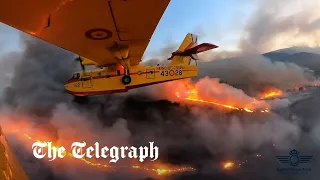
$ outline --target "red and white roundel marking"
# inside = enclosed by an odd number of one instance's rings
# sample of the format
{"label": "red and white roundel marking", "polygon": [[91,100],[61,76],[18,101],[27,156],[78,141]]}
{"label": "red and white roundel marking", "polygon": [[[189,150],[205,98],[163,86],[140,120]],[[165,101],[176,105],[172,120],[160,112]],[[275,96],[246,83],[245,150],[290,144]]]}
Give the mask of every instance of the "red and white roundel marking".
{"label": "red and white roundel marking", "polygon": [[96,29],[87,30],[89,31],[85,32],[85,36],[89,39],[94,40],[101,40],[110,39],[108,38],[112,37],[112,32],[110,30],[101,28],[94,28]]}

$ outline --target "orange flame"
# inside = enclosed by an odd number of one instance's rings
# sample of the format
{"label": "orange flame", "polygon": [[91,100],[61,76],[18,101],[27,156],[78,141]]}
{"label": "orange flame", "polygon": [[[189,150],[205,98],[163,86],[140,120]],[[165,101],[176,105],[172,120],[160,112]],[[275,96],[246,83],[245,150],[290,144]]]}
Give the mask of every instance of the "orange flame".
{"label": "orange flame", "polygon": [[230,161],[226,162],[223,163],[223,168],[226,169],[233,169],[233,168],[235,164],[234,162]]}
{"label": "orange flame", "polygon": [[275,88],[271,88],[273,89],[268,89],[266,92],[262,93],[261,97],[260,95],[260,99],[265,99],[269,98],[278,97],[282,95],[283,95],[283,91]]}
{"label": "orange flame", "polygon": [[[212,104],[216,106],[218,106],[229,109],[234,110],[242,111],[250,113],[255,112],[254,110],[248,107],[237,107],[232,105],[219,103],[217,102],[212,101],[204,100],[200,98],[199,98],[197,90],[189,84],[190,85],[187,85],[190,90],[188,90],[184,93],[186,96],[181,95],[181,93],[180,92],[176,92],[175,95],[177,98],[182,99],[188,101],[196,102],[206,104]],[[267,108],[263,110],[260,110],[260,112],[265,113],[265,112],[269,112],[269,110]],[[254,101],[253,103],[255,103]]]}

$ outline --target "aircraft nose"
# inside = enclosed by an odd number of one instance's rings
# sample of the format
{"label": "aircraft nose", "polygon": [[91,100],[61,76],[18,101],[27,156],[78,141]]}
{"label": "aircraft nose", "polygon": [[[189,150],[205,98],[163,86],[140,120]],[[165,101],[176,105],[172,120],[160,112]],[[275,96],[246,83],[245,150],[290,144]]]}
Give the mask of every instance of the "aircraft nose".
{"label": "aircraft nose", "polygon": [[69,85],[70,87],[69,83],[65,83],[64,86],[65,89],[68,90],[69,90]]}
{"label": "aircraft nose", "polygon": [[72,94],[71,87],[70,89],[71,85],[69,83],[65,83],[64,85],[65,91],[69,93],[70,94]]}

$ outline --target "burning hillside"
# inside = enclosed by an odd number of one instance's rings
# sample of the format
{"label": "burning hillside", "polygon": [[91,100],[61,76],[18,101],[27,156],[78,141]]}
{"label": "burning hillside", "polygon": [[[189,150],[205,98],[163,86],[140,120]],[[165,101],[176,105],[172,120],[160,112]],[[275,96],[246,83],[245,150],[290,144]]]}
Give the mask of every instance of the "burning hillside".
{"label": "burning hillside", "polygon": [[[272,110],[273,106],[278,107],[278,104],[289,105],[289,102],[277,98],[284,94],[282,91],[268,88],[264,88],[262,92],[256,92],[258,93],[257,97],[252,97],[248,95],[242,90],[234,87],[225,83],[220,82],[220,79],[214,78],[205,77],[196,81],[187,80],[183,80],[171,82],[151,88],[152,94],[153,96],[157,96],[161,98],[167,99],[171,101],[176,102],[183,104],[206,106],[210,106],[214,109],[220,109],[225,112],[236,111],[250,113],[256,112],[261,113],[266,113]],[[154,89],[160,89],[160,88],[164,90],[161,92],[154,91]],[[268,99],[272,99],[272,98],[276,100],[271,100],[265,101]]]}
{"label": "burning hillside", "polygon": [[[175,92],[176,97],[182,101],[186,103],[186,102],[198,104],[204,104],[211,105],[228,109],[233,110],[243,111],[251,113],[255,111],[257,110],[255,109],[262,109],[257,111],[262,112],[269,112],[269,108],[267,103],[251,98],[253,102],[247,103],[241,103],[238,98],[232,98],[238,96],[233,96],[232,93],[226,92],[225,91],[225,89],[230,88],[230,87],[224,84],[217,84],[215,80],[211,80],[207,78],[207,79],[200,80],[198,85],[197,83],[197,88],[192,84],[186,84],[186,89],[182,90],[182,92],[178,90],[178,91]],[[203,92],[199,86],[200,83],[201,87],[201,81],[214,81],[214,83],[208,87],[206,88],[210,88],[212,89],[207,90],[212,92],[215,93],[206,97],[205,96],[201,97],[201,92]],[[224,98],[218,98],[222,96],[219,94],[224,94],[225,92]],[[222,86],[223,87],[228,87],[224,89],[218,88]]]}
{"label": "burning hillside", "polygon": [[266,88],[264,92],[262,94],[261,92],[260,99],[262,99],[275,98],[283,95],[283,91],[279,89],[275,88],[271,88],[273,87],[269,88]]}
{"label": "burning hillside", "polygon": [[[198,64],[200,75],[198,79],[176,81],[136,90],[127,93],[88,98],[90,100],[80,103],[73,102],[73,97],[64,91],[63,84],[78,67],[73,60],[75,55],[41,41],[22,36],[24,51],[14,55],[8,54],[5,59],[15,58],[18,62],[9,86],[5,90],[1,101],[0,122],[21,163],[32,180],[83,180],[92,179],[99,180],[130,179],[134,180],[157,179],[181,180],[196,179],[296,179],[301,177],[293,176],[281,176],[274,170],[280,165],[274,158],[280,154],[288,154],[288,149],[293,148],[302,149],[304,154],[315,155],[319,150],[319,125],[318,121],[319,91],[314,90],[309,93],[315,97],[291,104],[289,99],[276,99],[296,84],[303,86],[312,84],[317,78],[305,73],[304,69],[292,63],[274,62],[260,55],[246,55],[236,58]],[[76,159],[68,155],[66,159],[51,161],[35,159],[31,153],[31,144],[35,141],[52,141],[56,147],[67,146],[74,141],[99,142],[108,145],[142,145],[150,141],[157,143],[160,150],[158,161],[143,164],[130,160],[126,160],[113,164],[97,159]],[[248,42],[260,42],[256,33],[252,32]],[[319,173],[314,170],[306,179],[318,179]],[[317,167],[318,163],[316,160],[310,163],[310,167]],[[244,42],[240,46],[246,50],[250,49]],[[251,27],[250,32],[260,28]],[[256,26],[260,27],[259,22],[254,21]]]}

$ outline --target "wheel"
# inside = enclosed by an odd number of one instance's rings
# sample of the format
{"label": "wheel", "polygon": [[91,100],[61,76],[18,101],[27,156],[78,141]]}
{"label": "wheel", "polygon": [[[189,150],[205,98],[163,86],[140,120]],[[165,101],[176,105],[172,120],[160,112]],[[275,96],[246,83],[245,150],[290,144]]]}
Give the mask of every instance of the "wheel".
{"label": "wheel", "polygon": [[122,83],[125,85],[127,85],[131,83],[131,77],[127,75],[126,75],[122,77]]}

